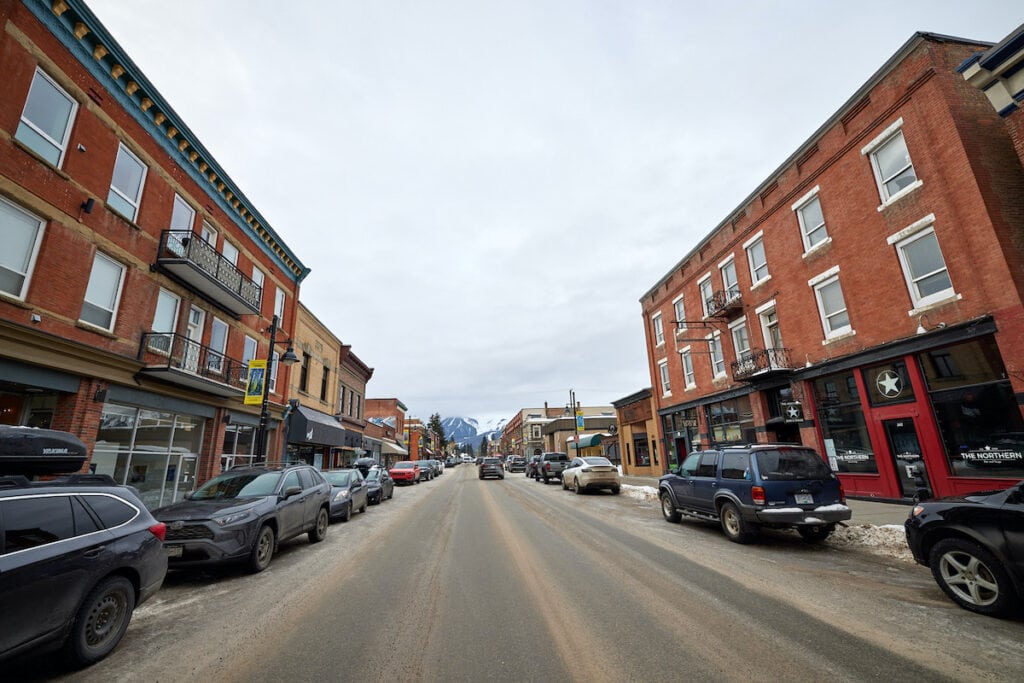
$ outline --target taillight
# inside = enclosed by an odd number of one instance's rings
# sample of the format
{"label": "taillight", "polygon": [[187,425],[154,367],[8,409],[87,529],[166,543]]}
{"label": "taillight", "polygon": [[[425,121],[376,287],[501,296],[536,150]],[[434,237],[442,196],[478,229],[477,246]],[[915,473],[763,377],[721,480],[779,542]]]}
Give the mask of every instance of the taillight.
{"label": "taillight", "polygon": [[845,504],[846,498],[844,489],[842,483],[840,483],[839,486],[839,502]]}
{"label": "taillight", "polygon": [[545,463],[545,469],[549,471],[550,471],[551,465],[550,463]]}
{"label": "taillight", "polygon": [[166,524],[162,522],[158,522],[147,529],[162,542],[165,540],[166,532]]}
{"label": "taillight", "polygon": [[766,505],[766,496],[765,491],[762,487],[758,486],[754,486],[751,490],[752,502],[758,505]]}

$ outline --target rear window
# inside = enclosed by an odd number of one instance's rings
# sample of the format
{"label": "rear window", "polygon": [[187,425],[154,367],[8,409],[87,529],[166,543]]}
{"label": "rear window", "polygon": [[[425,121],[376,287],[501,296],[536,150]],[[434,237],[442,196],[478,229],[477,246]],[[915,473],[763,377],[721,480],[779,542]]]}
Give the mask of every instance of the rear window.
{"label": "rear window", "polygon": [[554,453],[550,454],[546,454],[543,460],[548,461],[557,462],[568,461],[569,459],[567,454],[559,453]]}
{"label": "rear window", "polygon": [[784,450],[773,450],[757,451],[755,456],[761,477],[766,480],[823,479],[829,478],[831,473],[824,461],[818,454],[811,450],[791,449]]}
{"label": "rear window", "polygon": [[584,457],[583,460],[586,464],[590,465],[599,466],[611,466],[611,463],[608,459],[603,457],[592,456],[590,457]]}
{"label": "rear window", "polygon": [[495,457],[487,457],[483,459],[483,463],[486,464],[495,464],[500,462],[500,459]]}
{"label": "rear window", "polygon": [[87,503],[101,520],[105,528],[113,528],[121,525],[135,518],[140,513],[137,509],[118,499],[111,496],[85,494],[84,497]]}

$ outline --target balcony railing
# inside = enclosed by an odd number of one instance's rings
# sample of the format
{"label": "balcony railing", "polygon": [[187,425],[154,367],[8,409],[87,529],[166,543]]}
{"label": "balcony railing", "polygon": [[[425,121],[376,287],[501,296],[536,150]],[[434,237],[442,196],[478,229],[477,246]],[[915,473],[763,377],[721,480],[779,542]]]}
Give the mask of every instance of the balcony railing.
{"label": "balcony railing", "polygon": [[757,349],[749,353],[746,357],[731,363],[731,367],[734,380],[741,381],[756,377],[761,378],[771,375],[790,372],[794,369],[789,358],[789,349],[783,348]]}
{"label": "balcony railing", "polygon": [[186,230],[164,230],[161,234],[157,263],[213,302],[235,315],[258,313],[261,306],[262,288],[244,274],[233,264],[197,234]]}
{"label": "balcony railing", "polygon": [[707,302],[708,316],[713,316],[728,317],[742,310],[742,300],[740,291],[738,287],[725,290],[719,290],[714,292]]}
{"label": "balcony railing", "polygon": [[200,344],[181,334],[148,332],[142,335],[137,358],[146,365],[141,371],[145,375],[156,376],[166,381],[226,397],[233,397],[244,393],[248,369],[247,364],[227,356],[211,348]]}

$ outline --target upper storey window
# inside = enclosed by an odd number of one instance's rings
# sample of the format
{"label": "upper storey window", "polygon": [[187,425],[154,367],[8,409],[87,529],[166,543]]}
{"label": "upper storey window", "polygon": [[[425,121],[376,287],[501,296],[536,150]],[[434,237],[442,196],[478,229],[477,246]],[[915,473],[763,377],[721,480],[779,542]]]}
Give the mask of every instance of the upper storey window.
{"label": "upper storey window", "polygon": [[15,137],[41,157],[56,167],[60,167],[65,154],[78,104],[46,74],[37,67]]}
{"label": "upper storey window", "polygon": [[664,330],[661,312],[652,316],[652,326],[656,345],[659,346],[664,344]]}
{"label": "upper storey window", "polygon": [[0,198],[0,232],[3,236],[3,248],[0,252],[0,291],[21,300],[25,298],[44,230],[44,224],[41,219]]}
{"label": "upper storey window", "polygon": [[899,119],[861,150],[862,154],[868,155],[878,184],[883,206],[911,191],[920,185],[914,169],[902,130],[903,119]]}
{"label": "upper storey window", "polygon": [[124,145],[120,143],[107,201],[108,205],[123,216],[134,222],[137,216],[147,172],[147,167],[131,152]]}
{"label": "upper storey window", "polygon": [[798,218],[805,253],[810,252],[817,247],[822,246],[829,241],[829,237],[818,192],[820,188],[816,187],[792,207]]}

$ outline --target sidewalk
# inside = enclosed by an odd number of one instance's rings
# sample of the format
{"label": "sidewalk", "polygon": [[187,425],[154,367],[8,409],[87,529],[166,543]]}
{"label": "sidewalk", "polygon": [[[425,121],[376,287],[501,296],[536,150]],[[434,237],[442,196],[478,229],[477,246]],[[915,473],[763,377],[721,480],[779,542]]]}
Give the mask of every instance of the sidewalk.
{"label": "sidewalk", "polygon": [[[893,525],[903,526],[913,506],[905,504],[848,498],[846,503],[853,513],[852,519],[844,523],[850,526],[868,524],[876,526]],[[646,486],[657,490],[658,482],[657,478],[651,477],[622,475],[622,484],[634,486]]]}

